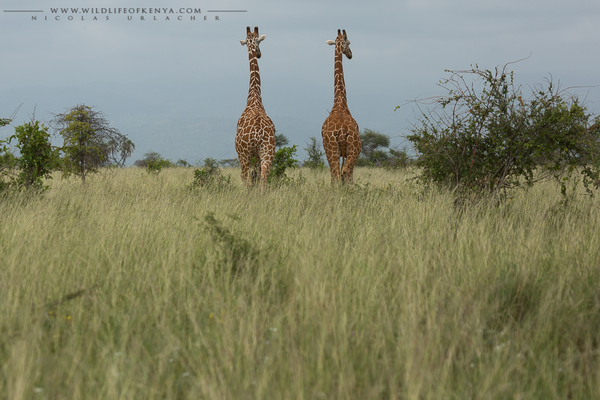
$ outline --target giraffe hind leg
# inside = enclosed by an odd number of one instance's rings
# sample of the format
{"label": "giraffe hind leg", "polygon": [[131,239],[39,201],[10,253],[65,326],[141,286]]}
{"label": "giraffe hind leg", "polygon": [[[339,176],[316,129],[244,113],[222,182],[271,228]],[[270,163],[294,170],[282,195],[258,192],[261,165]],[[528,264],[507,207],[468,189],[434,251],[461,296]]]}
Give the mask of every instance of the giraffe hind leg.
{"label": "giraffe hind leg", "polygon": [[349,184],[353,183],[353,174],[354,166],[358,158],[358,155],[351,154],[351,155],[347,157],[342,173],[342,181]]}
{"label": "giraffe hind leg", "polygon": [[250,160],[246,157],[239,157],[240,164],[241,170],[241,176],[242,182],[246,185],[250,185],[251,183],[251,169]]}

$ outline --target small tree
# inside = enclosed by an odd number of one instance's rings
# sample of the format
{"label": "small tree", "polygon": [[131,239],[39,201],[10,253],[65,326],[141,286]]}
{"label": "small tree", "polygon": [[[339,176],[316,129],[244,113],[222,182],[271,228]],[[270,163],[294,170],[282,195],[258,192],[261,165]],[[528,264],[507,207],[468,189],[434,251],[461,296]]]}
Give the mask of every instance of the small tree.
{"label": "small tree", "polygon": [[303,148],[308,152],[308,159],[303,162],[302,166],[307,167],[312,169],[321,168],[325,168],[325,163],[323,158],[325,154],[321,149],[320,145],[315,137],[309,137],[309,141],[307,144],[307,148]]}
{"label": "small tree", "polygon": [[[412,135],[406,136],[419,154],[418,164],[422,169],[421,179],[426,182],[444,184],[463,190],[474,190],[481,193],[496,193],[524,185],[530,186],[544,179],[564,177],[561,181],[562,193],[566,191],[566,181],[575,168],[584,164],[584,160],[598,159],[597,143],[587,129],[589,115],[577,99],[560,90],[550,80],[544,85],[535,85],[528,98],[523,96],[523,87],[514,85],[513,73],[505,65],[492,71],[475,68],[464,71],[450,71],[451,77],[441,82],[441,86],[448,91],[448,96],[431,98],[427,104],[435,106],[433,110],[423,113],[419,125],[413,126]],[[586,187],[598,177],[598,168],[588,163],[579,169],[583,174]],[[468,82],[465,75],[474,77]]]}
{"label": "small tree", "polygon": [[98,168],[111,165],[124,166],[125,160],[132,154],[135,147],[131,140],[114,128],[110,127],[103,113],[94,110],[90,107],[83,105],[77,105],[65,113],[56,115],[53,120],[53,124],[56,130],[64,140],[63,150],[64,156],[62,167],[64,176],[67,177],[71,174],[79,175],[85,185],[85,178],[90,174],[98,172]]}

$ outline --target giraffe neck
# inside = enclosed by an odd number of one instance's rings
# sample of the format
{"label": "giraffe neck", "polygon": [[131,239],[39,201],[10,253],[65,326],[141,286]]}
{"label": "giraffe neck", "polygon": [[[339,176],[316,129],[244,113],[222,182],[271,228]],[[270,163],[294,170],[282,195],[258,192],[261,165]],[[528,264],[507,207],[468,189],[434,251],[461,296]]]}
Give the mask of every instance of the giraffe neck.
{"label": "giraffe neck", "polygon": [[346,92],[343,69],[342,58],[343,54],[342,52],[341,45],[336,44],[335,48],[334,67],[334,102],[333,109],[348,109],[347,104]]}
{"label": "giraffe neck", "polygon": [[248,98],[247,99],[247,107],[259,107],[264,109],[262,104],[261,93],[261,83],[259,70],[257,58],[254,50],[249,50],[250,79]]}

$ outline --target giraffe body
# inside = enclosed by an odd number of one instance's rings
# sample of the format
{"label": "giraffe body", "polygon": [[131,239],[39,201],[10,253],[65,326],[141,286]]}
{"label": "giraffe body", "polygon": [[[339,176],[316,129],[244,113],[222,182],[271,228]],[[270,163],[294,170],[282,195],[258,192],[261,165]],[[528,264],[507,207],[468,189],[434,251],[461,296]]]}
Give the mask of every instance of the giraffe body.
{"label": "giraffe body", "polygon": [[[359,134],[359,127],[348,109],[342,61],[342,55],[346,55],[349,60],[353,57],[349,47],[350,43],[345,32],[338,31],[338,35],[335,41],[327,41],[326,44],[335,45],[334,70],[334,104],[330,113],[322,127],[323,145],[330,169],[332,183],[339,181],[352,183],[354,166],[360,154],[362,147]],[[342,162],[340,167],[340,158]]]}
{"label": "giraffe body", "polygon": [[246,40],[240,40],[242,45],[247,45],[248,49],[250,69],[250,83],[247,104],[237,124],[237,132],[235,140],[235,146],[241,166],[241,179],[248,186],[252,185],[251,168],[251,162],[252,158],[256,159],[259,170],[260,187],[265,188],[275,151],[275,128],[273,123],[266,113],[261,99],[261,83],[257,59],[262,56],[258,45],[267,35],[259,36],[257,26],[253,33],[248,26]]}

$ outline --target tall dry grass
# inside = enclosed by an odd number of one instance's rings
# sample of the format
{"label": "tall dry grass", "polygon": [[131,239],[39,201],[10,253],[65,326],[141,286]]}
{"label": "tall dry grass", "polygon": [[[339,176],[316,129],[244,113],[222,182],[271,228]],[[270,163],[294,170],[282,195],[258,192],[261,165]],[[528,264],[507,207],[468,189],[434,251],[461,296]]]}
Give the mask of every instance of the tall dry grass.
{"label": "tall dry grass", "polygon": [[559,207],[560,196],[552,182],[519,194],[501,205],[477,204],[463,211],[456,210],[451,193],[424,189],[410,179],[411,173],[358,168],[355,187],[330,187],[328,172],[296,171],[293,183],[261,192],[242,189],[237,170],[227,170],[235,184],[230,187],[187,190],[193,172],[183,168],[164,170],[156,177],[131,168],[93,177],[85,188],[75,179],[50,181],[51,188],[41,197],[10,196],[0,201],[0,398],[19,399],[501,399],[581,399],[600,398],[598,347],[600,337],[599,202],[582,198],[566,207]]}

